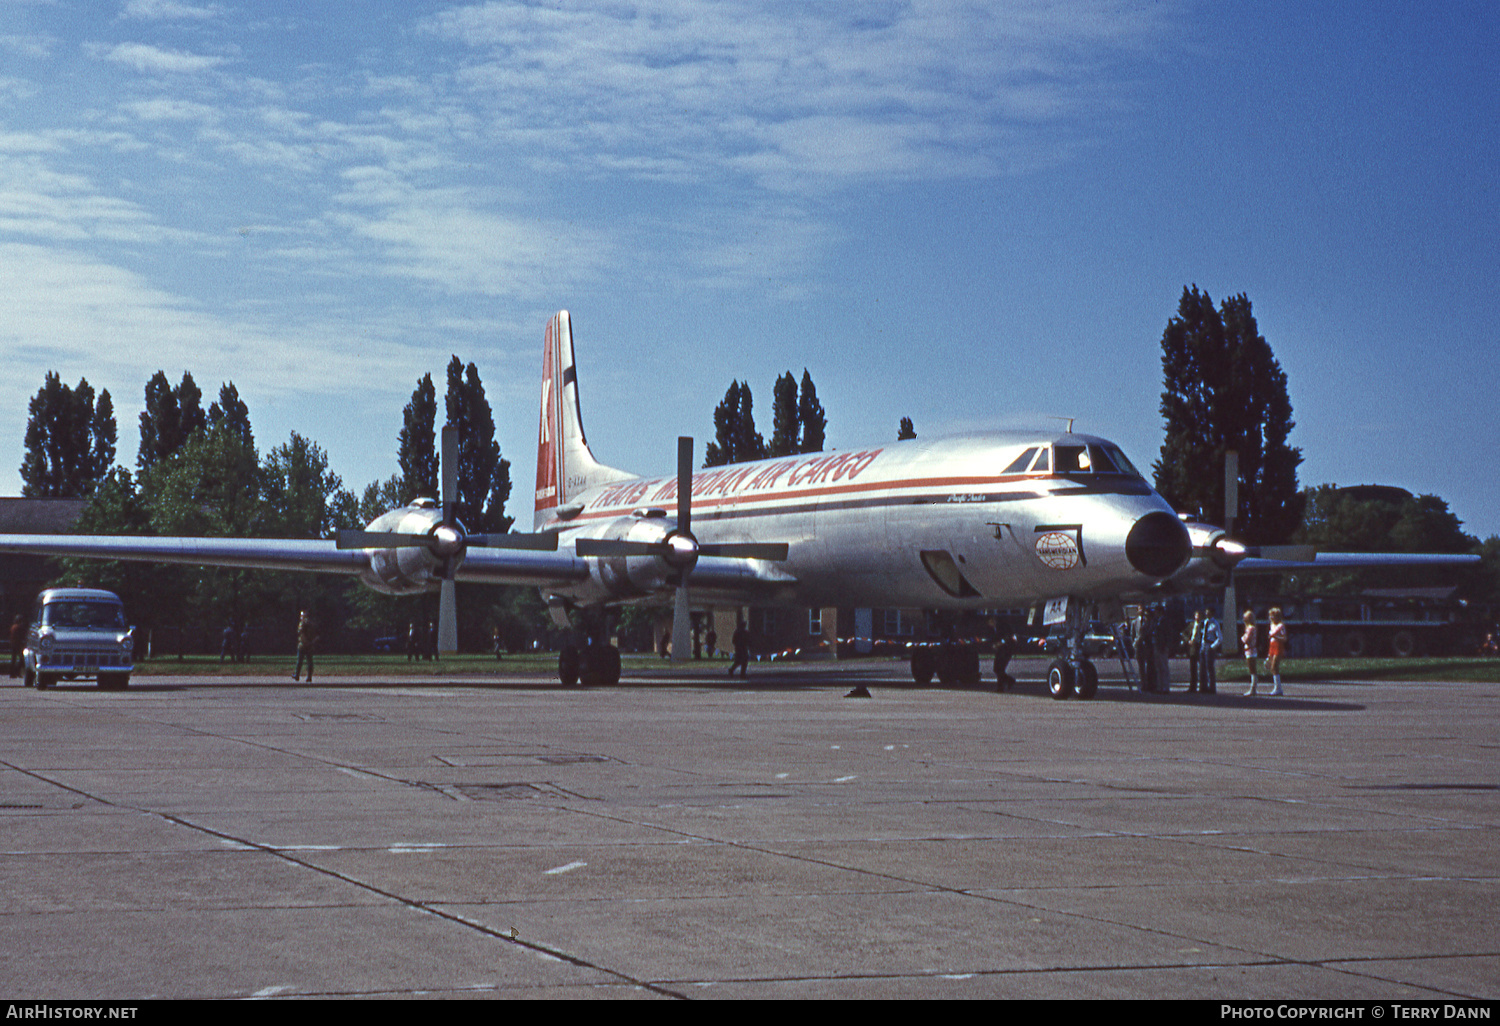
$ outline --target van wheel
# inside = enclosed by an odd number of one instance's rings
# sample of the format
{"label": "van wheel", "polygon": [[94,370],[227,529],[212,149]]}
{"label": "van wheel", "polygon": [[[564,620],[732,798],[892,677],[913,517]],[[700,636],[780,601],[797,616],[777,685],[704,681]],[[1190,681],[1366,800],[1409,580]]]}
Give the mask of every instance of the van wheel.
{"label": "van wheel", "polygon": [[102,690],[123,690],[127,688],[129,679],[129,673],[116,673],[114,674],[101,674],[98,679],[97,686]]}
{"label": "van wheel", "polygon": [[52,686],[56,683],[57,677],[55,674],[46,674],[38,673],[35,677],[35,686],[38,690],[42,690]]}

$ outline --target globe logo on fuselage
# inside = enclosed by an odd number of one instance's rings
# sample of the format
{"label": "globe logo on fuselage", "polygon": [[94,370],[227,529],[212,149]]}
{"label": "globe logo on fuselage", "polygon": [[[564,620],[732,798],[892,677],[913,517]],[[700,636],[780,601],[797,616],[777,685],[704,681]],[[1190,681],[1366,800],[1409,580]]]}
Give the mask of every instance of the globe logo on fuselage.
{"label": "globe logo on fuselage", "polygon": [[1079,548],[1073,537],[1064,532],[1049,532],[1039,536],[1035,543],[1035,549],[1039,559],[1050,568],[1058,570],[1070,570],[1077,566],[1079,561]]}

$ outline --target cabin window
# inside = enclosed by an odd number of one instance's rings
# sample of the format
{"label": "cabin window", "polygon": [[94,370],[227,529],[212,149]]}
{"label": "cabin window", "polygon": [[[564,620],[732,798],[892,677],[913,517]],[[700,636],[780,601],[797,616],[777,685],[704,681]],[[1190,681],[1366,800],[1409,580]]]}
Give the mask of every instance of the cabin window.
{"label": "cabin window", "polygon": [[1047,447],[1042,447],[1039,452],[1038,458],[1030,470],[1034,473],[1040,473],[1049,472],[1051,468],[1050,451]]}

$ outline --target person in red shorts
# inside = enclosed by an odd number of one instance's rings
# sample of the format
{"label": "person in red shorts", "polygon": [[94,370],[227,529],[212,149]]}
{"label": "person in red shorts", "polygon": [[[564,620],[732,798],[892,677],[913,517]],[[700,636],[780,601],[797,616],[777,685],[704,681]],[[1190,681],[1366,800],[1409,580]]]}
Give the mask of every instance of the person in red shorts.
{"label": "person in red shorts", "polygon": [[1269,647],[1266,665],[1273,678],[1272,696],[1283,696],[1280,671],[1281,662],[1286,650],[1287,629],[1283,620],[1281,608],[1277,607],[1270,610],[1268,616],[1270,623],[1268,634]]}

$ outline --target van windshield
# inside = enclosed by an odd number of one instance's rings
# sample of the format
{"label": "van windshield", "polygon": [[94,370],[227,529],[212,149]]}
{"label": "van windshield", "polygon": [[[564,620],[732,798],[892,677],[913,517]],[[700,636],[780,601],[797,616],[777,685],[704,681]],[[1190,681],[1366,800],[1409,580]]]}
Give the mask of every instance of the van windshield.
{"label": "van windshield", "polygon": [[55,627],[105,629],[126,627],[125,619],[122,606],[116,603],[89,601],[70,600],[49,603],[44,607],[42,623]]}

